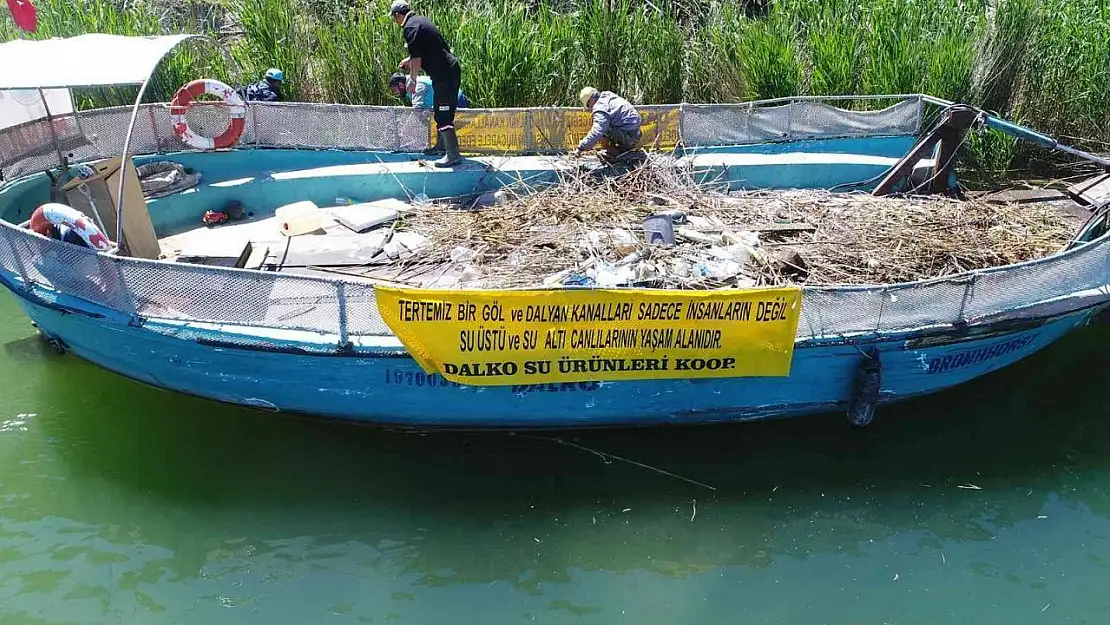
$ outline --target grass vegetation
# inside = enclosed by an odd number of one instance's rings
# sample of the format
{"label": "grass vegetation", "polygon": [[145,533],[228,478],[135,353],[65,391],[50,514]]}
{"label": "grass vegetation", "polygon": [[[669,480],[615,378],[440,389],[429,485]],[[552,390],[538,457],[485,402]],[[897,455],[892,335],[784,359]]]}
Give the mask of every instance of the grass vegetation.
{"label": "grass vegetation", "polygon": [[[752,11],[746,2],[697,0],[415,0],[415,7],[439,24],[464,65],[463,87],[474,106],[512,107],[574,104],[577,91],[584,83],[614,90],[639,103],[726,102],[804,94],[830,95],[922,92],[974,104],[1098,152],[1110,148],[1110,2],[1099,0],[772,0],[766,10]],[[221,59],[189,50],[166,63],[151,88],[148,99],[165,100],[189,78],[218,74],[240,84],[256,79],[267,66],[281,67],[287,75],[287,98],[358,104],[397,104],[385,84],[404,52],[399,30],[388,18],[386,0],[38,0],[40,29],[35,37],[65,36],[88,32],[134,34],[189,31],[215,35],[225,42],[242,72],[229,75]],[[972,137],[969,153],[981,169],[1000,172],[1040,155],[994,133]],[[135,92],[112,90],[82,94],[82,107],[129,103]],[[11,21],[0,19],[0,40],[16,37]]]}

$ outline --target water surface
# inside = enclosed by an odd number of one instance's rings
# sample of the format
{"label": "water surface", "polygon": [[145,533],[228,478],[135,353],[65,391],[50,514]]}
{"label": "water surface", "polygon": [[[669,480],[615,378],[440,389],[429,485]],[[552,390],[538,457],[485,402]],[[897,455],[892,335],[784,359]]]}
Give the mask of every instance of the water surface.
{"label": "water surface", "polygon": [[[731,426],[575,433],[526,437],[501,434],[408,434],[266,414],[174,395],[131,382],[46,348],[9,295],[0,302],[0,622],[109,624],[507,623],[763,624],[1110,623],[1110,413],[1106,390],[1110,327],[1088,328],[1025,363],[951,393],[880,411],[870,429],[852,432],[841,415]],[[589,453],[574,444],[633,460],[706,486]]]}

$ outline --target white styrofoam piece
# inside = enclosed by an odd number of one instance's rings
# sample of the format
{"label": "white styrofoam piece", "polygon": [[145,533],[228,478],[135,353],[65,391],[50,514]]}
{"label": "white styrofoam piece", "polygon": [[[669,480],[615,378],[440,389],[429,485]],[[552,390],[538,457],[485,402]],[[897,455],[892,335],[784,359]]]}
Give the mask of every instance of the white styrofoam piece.
{"label": "white styrofoam piece", "polygon": [[331,210],[332,215],[337,222],[356,232],[362,232],[373,227],[397,219],[400,214],[396,209],[379,206],[369,203],[365,203],[342,207],[338,207]]}
{"label": "white styrofoam piece", "polygon": [[401,213],[411,212],[415,207],[410,203],[391,198],[384,199],[361,203],[360,205],[378,207],[378,208],[391,209]]}
{"label": "white styrofoam piece", "polygon": [[395,241],[408,250],[413,252],[418,251],[428,244],[428,238],[418,233],[412,232],[394,232],[393,241]]}

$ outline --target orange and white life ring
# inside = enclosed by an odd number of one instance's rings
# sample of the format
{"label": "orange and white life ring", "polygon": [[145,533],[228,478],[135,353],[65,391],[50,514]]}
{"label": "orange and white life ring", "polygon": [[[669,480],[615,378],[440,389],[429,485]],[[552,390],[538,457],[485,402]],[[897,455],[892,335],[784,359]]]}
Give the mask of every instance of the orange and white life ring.
{"label": "orange and white life ring", "polygon": [[47,231],[46,225],[63,226],[75,232],[91,248],[98,251],[104,252],[112,250],[112,244],[99,228],[81,212],[71,207],[57,203],[47,203],[40,206],[32,213],[29,224],[31,229],[45,236]]}
{"label": "orange and white life ring", "polygon": [[[184,143],[198,149],[207,150],[227,148],[235,144],[244,130],[246,114],[246,105],[242,97],[227,85],[217,80],[209,79],[198,79],[187,84],[177,91],[170,105],[171,122],[175,133]],[[231,122],[228,128],[220,135],[214,138],[203,137],[196,134],[189,128],[186,116],[188,106],[192,100],[203,94],[208,94],[221,99],[230,107]]]}

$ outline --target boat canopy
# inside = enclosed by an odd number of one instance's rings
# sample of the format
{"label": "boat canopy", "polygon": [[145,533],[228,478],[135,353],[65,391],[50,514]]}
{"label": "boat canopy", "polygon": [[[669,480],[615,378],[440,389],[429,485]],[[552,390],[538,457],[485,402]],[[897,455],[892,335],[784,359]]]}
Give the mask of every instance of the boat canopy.
{"label": "boat canopy", "polygon": [[195,39],[216,43],[205,36],[189,34],[139,37],[93,33],[67,38],[56,38],[41,40],[15,40],[0,44],[0,90],[67,88],[137,85],[146,82],[162,59],[175,48],[184,42]]}

